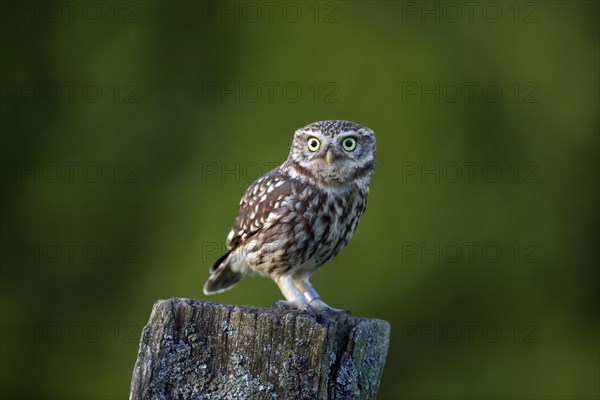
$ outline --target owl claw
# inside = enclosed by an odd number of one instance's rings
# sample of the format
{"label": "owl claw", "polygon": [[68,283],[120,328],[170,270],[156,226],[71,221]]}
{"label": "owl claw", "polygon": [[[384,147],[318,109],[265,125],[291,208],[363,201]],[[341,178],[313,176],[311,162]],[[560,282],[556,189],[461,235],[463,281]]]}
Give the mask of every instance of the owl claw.
{"label": "owl claw", "polygon": [[340,313],[348,315],[352,315],[350,310],[342,309],[338,309],[331,307],[321,300],[321,299],[317,297],[310,301],[310,306],[317,311],[332,315],[335,314]]}
{"label": "owl claw", "polygon": [[339,314],[351,315],[353,313],[349,310],[345,309],[339,309],[333,308],[328,306],[328,307],[319,310],[321,311],[328,314],[332,315]]}
{"label": "owl claw", "polygon": [[339,309],[333,308],[329,306],[322,302],[317,303],[314,305],[308,304],[301,302],[280,300],[273,302],[271,309],[276,309],[282,311],[305,311],[310,313],[319,314],[319,313],[331,315],[342,314],[346,315],[350,315],[353,313],[349,310],[345,309]]}
{"label": "owl claw", "polygon": [[313,311],[313,308],[309,305],[305,303],[300,302],[290,301],[278,300],[280,301],[275,301],[272,305],[272,309],[277,309],[283,311],[295,311],[299,310],[306,311]]}

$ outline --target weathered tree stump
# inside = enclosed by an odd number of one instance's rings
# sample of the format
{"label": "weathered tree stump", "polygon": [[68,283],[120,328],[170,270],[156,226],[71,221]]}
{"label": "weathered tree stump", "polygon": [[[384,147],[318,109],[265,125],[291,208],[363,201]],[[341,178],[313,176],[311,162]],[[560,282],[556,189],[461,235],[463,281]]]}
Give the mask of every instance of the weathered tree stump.
{"label": "weathered tree stump", "polygon": [[296,311],[284,311],[227,305],[201,300],[173,298],[155,303],[148,325],[143,330],[132,379],[130,399],[362,399],[375,399],[383,371],[389,340],[390,325],[383,320],[355,318],[344,315],[327,315]]}

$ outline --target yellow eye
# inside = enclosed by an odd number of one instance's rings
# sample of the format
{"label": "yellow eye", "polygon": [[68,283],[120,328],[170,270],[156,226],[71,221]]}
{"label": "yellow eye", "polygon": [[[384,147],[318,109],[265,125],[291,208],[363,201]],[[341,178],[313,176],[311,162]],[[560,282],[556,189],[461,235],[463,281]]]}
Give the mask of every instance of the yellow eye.
{"label": "yellow eye", "polygon": [[313,137],[308,140],[308,147],[310,151],[314,152],[318,150],[320,146],[320,142],[319,139]]}
{"label": "yellow eye", "polygon": [[355,138],[351,137],[347,137],[342,140],[342,147],[347,151],[352,151],[356,148],[357,142]]}

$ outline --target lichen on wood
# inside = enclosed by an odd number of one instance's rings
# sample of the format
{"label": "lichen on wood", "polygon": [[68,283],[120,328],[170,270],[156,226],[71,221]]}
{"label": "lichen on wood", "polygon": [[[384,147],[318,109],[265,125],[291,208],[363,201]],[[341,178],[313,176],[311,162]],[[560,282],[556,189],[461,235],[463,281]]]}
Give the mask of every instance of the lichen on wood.
{"label": "lichen on wood", "polygon": [[130,399],[362,399],[375,399],[383,371],[389,340],[389,324],[383,320],[355,318],[338,313],[332,315],[225,305],[208,301],[175,298],[159,301],[154,305],[148,325],[143,330],[132,379]]}

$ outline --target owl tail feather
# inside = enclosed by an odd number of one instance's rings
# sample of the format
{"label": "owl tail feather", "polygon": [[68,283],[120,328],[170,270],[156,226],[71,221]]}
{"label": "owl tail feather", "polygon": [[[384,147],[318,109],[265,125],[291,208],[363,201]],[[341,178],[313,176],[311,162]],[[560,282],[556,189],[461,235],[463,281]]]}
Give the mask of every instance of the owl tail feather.
{"label": "owl tail feather", "polygon": [[247,275],[248,269],[244,262],[236,261],[235,253],[232,253],[233,250],[229,250],[212,265],[210,269],[211,274],[204,286],[203,290],[205,295],[209,295],[223,292],[231,288]]}

